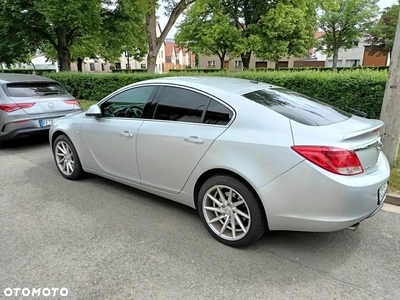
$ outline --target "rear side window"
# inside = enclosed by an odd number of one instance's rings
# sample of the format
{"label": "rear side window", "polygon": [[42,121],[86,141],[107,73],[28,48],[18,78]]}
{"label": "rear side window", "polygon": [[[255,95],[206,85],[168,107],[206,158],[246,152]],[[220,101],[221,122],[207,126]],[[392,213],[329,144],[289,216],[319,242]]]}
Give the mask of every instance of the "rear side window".
{"label": "rear side window", "polygon": [[264,89],[255,91],[242,95],[243,96],[272,110],[294,121],[307,125],[316,126],[320,126],[332,124],[346,120],[352,116],[352,115],[339,109],[329,105],[319,100],[282,88],[273,88],[269,89]]}
{"label": "rear side window", "polygon": [[38,96],[57,95],[64,95],[68,93],[66,90],[57,83],[49,82],[45,82],[41,83],[40,82],[36,83],[11,83],[7,84],[7,88],[8,94],[12,97],[34,97]]}
{"label": "rear side window", "polygon": [[165,87],[165,88],[161,96],[155,112],[154,119],[162,120],[186,122],[198,123],[202,123],[203,114],[209,103],[210,99],[206,96],[192,91],[174,87]]}
{"label": "rear side window", "polygon": [[226,107],[216,101],[212,100],[211,100],[204,118],[204,123],[209,124],[224,125],[228,124],[231,119],[232,119],[233,113]]}

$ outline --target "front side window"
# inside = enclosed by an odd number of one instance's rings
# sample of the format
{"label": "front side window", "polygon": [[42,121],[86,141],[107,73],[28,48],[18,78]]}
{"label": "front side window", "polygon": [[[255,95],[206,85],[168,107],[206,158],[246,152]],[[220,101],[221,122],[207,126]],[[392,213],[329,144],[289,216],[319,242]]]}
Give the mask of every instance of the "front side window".
{"label": "front side window", "polygon": [[210,101],[209,97],[189,90],[175,87],[165,87],[165,88],[161,96],[155,112],[154,119],[162,120],[186,122],[201,123],[203,119],[203,115]]}
{"label": "front side window", "polygon": [[104,117],[133,118],[139,118],[143,116],[143,112],[145,108],[146,103],[151,99],[155,90],[155,86],[147,86],[145,87],[139,87],[128,90],[120,93],[111,98],[102,104],[101,108]]}
{"label": "front side window", "polygon": [[208,67],[215,67],[215,61],[208,61]]}
{"label": "front side window", "polygon": [[91,71],[95,71],[95,64],[94,63],[90,63],[90,69]]}

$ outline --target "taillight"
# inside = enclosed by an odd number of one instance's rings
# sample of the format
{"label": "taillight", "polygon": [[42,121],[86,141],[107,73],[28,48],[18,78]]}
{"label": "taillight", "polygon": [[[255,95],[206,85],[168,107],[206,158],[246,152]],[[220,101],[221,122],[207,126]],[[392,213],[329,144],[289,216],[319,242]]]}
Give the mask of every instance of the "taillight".
{"label": "taillight", "polygon": [[0,105],[0,110],[2,110],[6,112],[10,112],[15,111],[20,109],[29,108],[30,108],[36,104],[34,103],[20,103],[18,104],[4,104]]}
{"label": "taillight", "polygon": [[65,103],[71,105],[76,105],[80,106],[80,104],[79,100],[73,99],[75,100],[64,100]]}
{"label": "taillight", "polygon": [[363,173],[363,169],[356,153],[348,150],[334,147],[320,146],[292,146],[291,148],[306,159],[324,169],[336,174],[345,175],[355,175]]}

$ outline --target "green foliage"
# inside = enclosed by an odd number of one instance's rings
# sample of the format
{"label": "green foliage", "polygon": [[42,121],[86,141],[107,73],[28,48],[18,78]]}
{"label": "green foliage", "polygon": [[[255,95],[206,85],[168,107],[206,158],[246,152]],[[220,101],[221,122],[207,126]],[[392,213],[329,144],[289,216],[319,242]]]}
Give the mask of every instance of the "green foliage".
{"label": "green foliage", "polygon": [[370,54],[380,53],[385,54],[391,53],[393,47],[395,35],[398,19],[399,14],[400,4],[396,4],[386,8],[383,11],[379,21],[377,23],[369,32],[370,36],[368,42],[370,45]]}
{"label": "green foliage", "polygon": [[354,42],[357,42],[362,35],[364,30],[366,30],[372,26],[374,19],[378,14],[379,8],[377,4],[378,0],[333,0],[329,1],[323,1],[321,5],[321,15],[319,19],[319,27],[326,33],[320,40],[319,49],[321,50],[330,56],[333,55],[333,69],[335,69],[337,64],[337,56],[340,48],[349,49],[353,47]]}
{"label": "green foliage", "polygon": [[112,73],[147,73],[147,70],[145,69],[128,69],[130,70],[126,69],[114,69],[113,68]]}
{"label": "green foliage", "polygon": [[223,1],[226,12],[230,19],[233,20],[236,27],[241,29],[242,39],[236,46],[235,51],[241,53],[243,64],[245,69],[249,67],[249,61],[253,51],[257,57],[267,60],[276,61],[283,56],[288,55],[304,56],[313,45],[314,39],[314,32],[316,29],[316,1],[312,0],[273,0],[269,1],[255,0],[228,0]]}
{"label": "green foliage", "polygon": [[100,100],[112,92],[120,88],[133,83],[149,79],[159,78],[161,75],[146,73],[130,73],[132,74],[119,73],[111,74],[113,73],[104,74],[100,73],[96,74],[90,74],[70,72],[62,72],[58,73],[53,73],[45,74],[46,77],[56,80],[78,99],[88,99],[98,101]]}
{"label": "green foliage", "polygon": [[[144,16],[142,6],[136,4],[139,1],[125,0],[112,1],[108,0],[70,0],[66,1],[60,0],[20,0],[16,1],[3,1],[0,10],[0,50],[2,50],[2,36],[7,36],[11,41],[14,49],[20,47],[20,50],[11,55],[13,59],[19,59],[20,55],[39,48],[49,58],[58,59],[62,70],[70,70],[70,60],[75,60],[79,57],[91,57],[95,58],[102,57],[106,59],[119,59],[122,50],[129,50],[138,58],[142,58],[146,49],[145,44]],[[7,55],[5,59],[0,56],[1,60],[8,60]]]}
{"label": "green foliage", "polygon": [[[262,68],[252,69],[255,71],[288,71],[292,72],[311,71],[309,70],[318,71],[332,71],[332,68],[328,67],[301,67],[299,68],[281,68],[277,69],[267,68]],[[335,70],[339,72],[341,71],[345,71],[364,70],[377,70],[382,71],[386,70],[387,71],[389,67],[387,66],[368,66],[362,67],[364,66],[360,66],[356,67],[339,67]]]}
{"label": "green foliage", "polygon": [[6,69],[2,71],[5,73],[14,73],[23,74],[38,75],[40,76],[44,74],[44,73],[55,72],[53,73],[57,72],[55,70],[43,69]]}
{"label": "green foliage", "polygon": [[170,68],[169,73],[212,73],[216,72],[220,73],[224,72],[228,72],[228,70],[223,69],[225,70],[215,69],[210,68],[208,69],[171,69]]}
{"label": "green foliage", "polygon": [[98,101],[114,91],[129,84],[145,80],[170,76],[205,76],[227,76],[247,79],[251,80],[258,77],[260,81],[284,87],[311,96],[320,98],[331,103],[336,106],[346,110],[350,107],[367,113],[369,118],[379,118],[387,76],[387,71],[359,70],[336,72],[322,72],[307,70],[300,72],[291,72],[283,71],[271,72],[247,71],[234,73],[226,72],[216,72],[208,73],[200,72],[196,73],[192,72],[175,72],[168,74],[152,74],[148,73],[118,74],[93,74],[71,73],[51,73],[44,75],[58,81],[70,92],[79,99],[88,99]]}
{"label": "green foliage", "polygon": [[175,36],[175,42],[181,47],[186,47],[190,50],[196,53],[201,53],[204,55],[217,55],[220,59],[222,69],[226,54],[231,56],[240,55],[240,52],[235,51],[239,45],[243,42],[241,31],[224,11],[224,7],[222,2],[218,0],[197,0],[190,8],[185,15],[185,19],[179,24],[177,33]]}

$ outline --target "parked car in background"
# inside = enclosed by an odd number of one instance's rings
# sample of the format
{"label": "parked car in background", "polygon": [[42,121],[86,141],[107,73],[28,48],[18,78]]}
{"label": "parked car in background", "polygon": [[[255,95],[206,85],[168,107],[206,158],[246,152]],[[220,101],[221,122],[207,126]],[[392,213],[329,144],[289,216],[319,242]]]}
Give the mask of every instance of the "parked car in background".
{"label": "parked car in background", "polygon": [[383,206],[387,191],[390,167],[382,151],[378,129],[384,124],[380,121],[358,117],[342,111],[318,100],[273,85],[242,79],[200,76],[163,78],[136,83],[118,90],[84,112],[60,118],[52,124],[49,137],[56,165],[63,177],[72,180],[80,179],[84,172],[96,174],[175,201],[197,209],[205,226],[212,236],[226,245],[239,247],[251,244],[261,237],[267,229],[320,232],[341,230],[347,228],[356,229],[360,222],[376,214]]}
{"label": "parked car in background", "polygon": [[28,136],[35,134],[48,132],[51,124],[55,120],[70,113],[82,111],[78,100],[69,93],[57,82],[48,78],[32,75],[18,74],[0,73],[0,147],[2,142]]}

